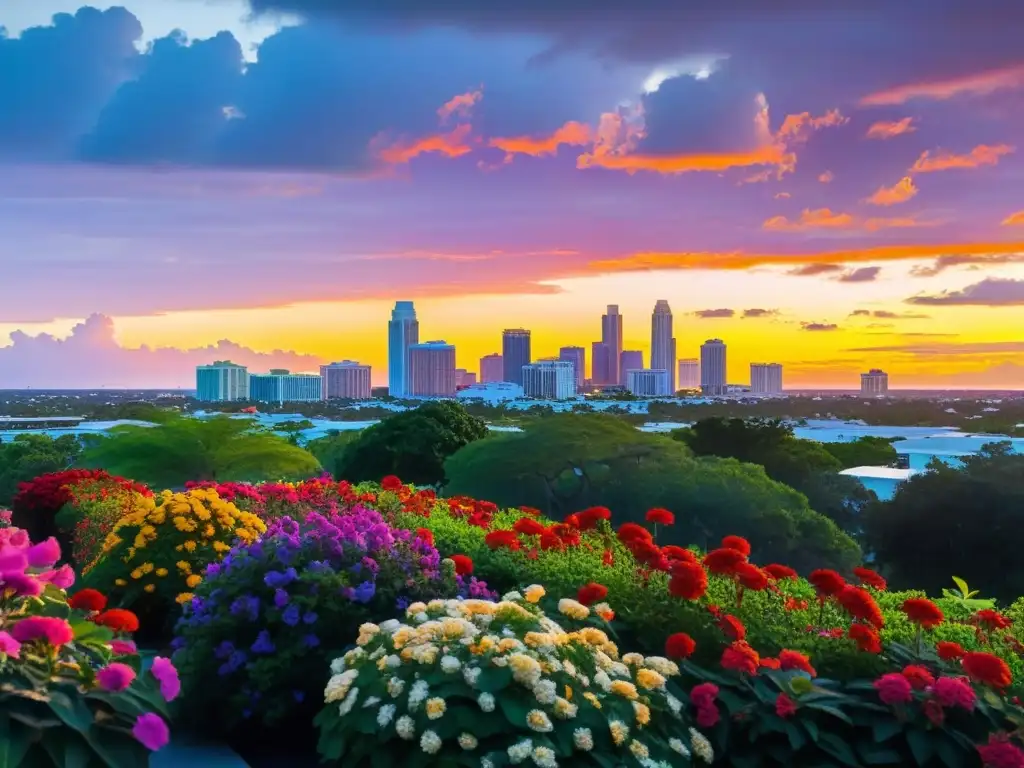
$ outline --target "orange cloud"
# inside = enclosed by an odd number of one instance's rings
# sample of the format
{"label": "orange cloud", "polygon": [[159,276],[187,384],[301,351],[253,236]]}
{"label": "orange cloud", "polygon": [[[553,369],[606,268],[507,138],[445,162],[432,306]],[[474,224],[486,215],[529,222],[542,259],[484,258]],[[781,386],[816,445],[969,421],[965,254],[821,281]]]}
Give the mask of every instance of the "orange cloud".
{"label": "orange cloud", "polygon": [[446,122],[452,115],[458,115],[459,117],[466,118],[470,116],[472,109],[483,97],[483,92],[482,87],[475,90],[454,96],[436,111],[442,123]]}
{"label": "orange cloud", "polygon": [[437,134],[421,138],[409,143],[400,143],[378,150],[377,155],[386,163],[396,165],[408,163],[412,159],[420,155],[430,153],[442,154],[450,158],[460,157],[471,152],[472,148],[468,143],[471,126],[467,125],[460,125],[450,132],[445,134]]}
{"label": "orange cloud", "polygon": [[864,106],[888,106],[902,104],[913,99],[947,100],[960,95],[986,95],[1002,90],[1024,87],[1024,65],[1016,65],[955,78],[900,86],[874,93],[862,98],[860,103]]}
{"label": "orange cloud", "polygon": [[887,246],[826,252],[796,253],[695,252],[640,252],[613,259],[608,259],[591,262],[588,266],[591,271],[606,272],[665,270],[746,270],[753,267],[902,261],[937,258],[945,254],[982,255],[1024,252],[1024,240],[999,243],[916,244]]}
{"label": "orange cloud", "polygon": [[899,228],[908,228],[937,226],[943,223],[942,221],[934,220],[923,221],[912,217],[874,217],[866,219],[863,224],[864,229],[870,232],[874,232],[882,229]]}
{"label": "orange cloud", "polygon": [[890,187],[881,187],[864,201],[874,205],[883,206],[893,205],[908,201],[916,195],[919,191],[911,177],[907,176],[902,179]]}
{"label": "orange cloud", "polygon": [[1002,226],[1024,226],[1024,210],[1012,214],[1002,221]]}
{"label": "orange cloud", "polygon": [[798,221],[792,221],[783,216],[775,216],[765,221],[762,225],[764,229],[772,231],[802,231],[812,229],[849,229],[855,226],[854,217],[849,214],[832,212],[828,207],[814,210],[804,209]]}
{"label": "orange cloud", "polygon": [[1015,148],[1006,144],[992,145],[978,145],[966,155],[960,155],[944,150],[938,150],[934,155],[929,151],[924,151],[911,168],[910,172],[922,173],[958,169],[969,169],[998,164],[1000,157],[1014,152]]}
{"label": "orange cloud", "polygon": [[838,109],[833,109],[818,117],[814,117],[808,112],[791,115],[787,115],[776,136],[780,140],[792,143],[801,143],[806,141],[814,131],[827,127],[836,127],[849,123],[849,118],[842,115]]}
{"label": "orange cloud", "polygon": [[563,145],[584,146],[589,144],[595,140],[595,135],[589,126],[575,121],[571,121],[566,123],[549,136],[536,138],[526,136],[490,139],[489,146],[505,151],[508,155],[523,154],[535,157],[556,154],[559,147]]}
{"label": "orange cloud", "polygon": [[831,171],[827,170],[825,172],[821,173],[818,177],[819,182],[824,183],[829,183],[834,180],[834,175]]}
{"label": "orange cloud", "polygon": [[582,169],[596,167],[624,171],[631,174],[641,171],[650,171],[668,175],[692,172],[724,171],[733,168],[763,165],[786,166],[795,163],[795,156],[778,146],[767,146],[746,152],[669,155],[646,155],[642,154],[610,155],[582,154],[577,160],[577,168]]}
{"label": "orange cloud", "polygon": [[916,131],[916,126],[913,126],[913,117],[907,117],[897,121],[881,121],[873,123],[869,128],[867,132],[866,137],[870,139],[887,140],[897,136]]}

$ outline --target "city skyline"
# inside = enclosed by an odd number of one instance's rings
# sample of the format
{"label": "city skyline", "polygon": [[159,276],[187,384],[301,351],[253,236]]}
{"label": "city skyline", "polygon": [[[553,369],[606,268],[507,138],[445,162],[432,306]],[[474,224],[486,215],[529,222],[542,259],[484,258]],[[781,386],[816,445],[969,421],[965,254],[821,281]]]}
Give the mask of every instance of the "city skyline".
{"label": "city skyline", "polygon": [[769,14],[699,10],[655,0],[610,10],[580,25],[567,5],[542,13],[530,4],[512,21],[454,0],[445,19],[427,7],[411,29],[395,23],[382,3],[361,17],[353,6],[298,0],[122,0],[127,9],[82,10],[75,0],[36,0],[0,10],[0,82],[8,84],[0,120],[0,266],[13,291],[0,317],[0,387],[182,385],[194,364],[232,357],[260,369],[310,370],[343,358],[371,365],[376,386],[388,382],[386,319],[397,296],[416,302],[423,339],[444,339],[456,347],[458,367],[476,371],[505,328],[529,328],[532,359],[557,356],[562,346],[582,346],[591,365],[603,307],[616,304],[623,319],[622,349],[651,352],[651,307],[662,298],[672,307],[676,359],[698,357],[701,343],[716,336],[728,342],[729,380],[746,381],[749,363],[770,360],[784,365],[787,388],[857,388],[858,375],[876,367],[888,372],[897,388],[1024,388],[1024,149],[1018,144],[1024,109],[1024,61],[1016,33],[1021,12],[993,0],[953,1],[938,17],[921,0],[843,9],[797,3]]}

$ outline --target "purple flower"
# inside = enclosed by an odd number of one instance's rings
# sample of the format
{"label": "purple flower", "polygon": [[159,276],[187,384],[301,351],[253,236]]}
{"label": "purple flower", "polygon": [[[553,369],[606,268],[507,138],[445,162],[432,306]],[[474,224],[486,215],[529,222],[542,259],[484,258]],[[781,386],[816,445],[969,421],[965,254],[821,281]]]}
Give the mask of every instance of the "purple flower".
{"label": "purple flower", "polygon": [[267,586],[273,588],[277,588],[286,586],[297,578],[297,574],[295,569],[290,567],[285,572],[277,571],[270,571],[264,576],[264,581]]}
{"label": "purple flower", "polygon": [[297,690],[293,690],[293,697],[297,703],[301,703],[304,701],[305,695],[303,691]]}
{"label": "purple flower", "polygon": [[275,652],[275,646],[270,638],[269,632],[266,630],[262,630],[258,635],[256,640],[253,644],[250,649],[253,653],[260,654],[269,654]]}
{"label": "purple flower", "polygon": [[169,741],[170,736],[168,726],[157,714],[147,713],[138,717],[132,730],[133,736],[149,750],[156,751],[165,746]]}
{"label": "purple flower", "polygon": [[300,611],[298,605],[292,604],[282,613],[282,620],[289,626],[295,627],[300,621]]}
{"label": "purple flower", "polygon": [[39,580],[45,583],[50,583],[59,589],[68,589],[75,583],[75,573],[72,567],[65,563],[55,570],[44,571],[38,575]]}
{"label": "purple flower", "polygon": [[223,640],[215,650],[215,656],[220,659],[227,658],[236,650],[232,642],[228,640]]}
{"label": "purple flower", "polygon": [[310,611],[305,614],[302,619],[305,624],[310,625],[315,623],[318,619],[318,615],[314,612]]}
{"label": "purple flower", "polygon": [[355,588],[353,596],[353,599],[357,602],[365,604],[371,601],[375,594],[376,588],[374,583],[370,581],[365,581]]}
{"label": "purple flower", "polygon": [[274,599],[275,606],[279,608],[283,607],[289,602],[290,598],[287,592],[283,589],[279,588],[275,590]]}
{"label": "purple flower", "polygon": [[177,670],[173,664],[169,659],[163,657],[157,656],[154,660],[151,668],[151,672],[158,681],[160,685],[161,696],[168,702],[172,701],[179,695],[181,686]]}
{"label": "purple flower", "polygon": [[211,563],[207,565],[206,572],[207,579],[208,578],[214,577],[220,574],[222,569],[220,563]]}
{"label": "purple flower", "polygon": [[253,596],[243,596],[236,599],[232,604],[229,611],[234,615],[247,614],[250,621],[255,621],[259,615],[260,603],[259,599]]}
{"label": "purple flower", "polygon": [[304,644],[310,648],[314,648],[320,645],[320,641],[318,637],[314,634],[307,634],[304,638]]}
{"label": "purple flower", "polygon": [[5,572],[0,575],[0,581],[2,581],[4,590],[11,590],[16,596],[23,597],[37,597],[42,594],[44,588],[42,582],[36,577],[29,573],[19,572]]}

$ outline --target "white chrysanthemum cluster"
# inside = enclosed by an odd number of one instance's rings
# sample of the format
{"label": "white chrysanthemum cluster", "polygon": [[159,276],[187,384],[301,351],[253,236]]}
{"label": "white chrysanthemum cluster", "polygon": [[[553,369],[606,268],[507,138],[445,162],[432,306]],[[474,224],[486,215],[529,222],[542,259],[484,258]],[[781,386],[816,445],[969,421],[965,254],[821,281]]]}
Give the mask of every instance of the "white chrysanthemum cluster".
{"label": "white chrysanthemum cluster", "polygon": [[[622,656],[603,630],[591,625],[569,632],[542,614],[537,604],[544,596],[544,588],[535,584],[518,593],[508,593],[498,602],[475,599],[437,600],[409,605],[405,620],[361,625],[356,647],[331,664],[332,675],[325,689],[324,702],[336,706],[344,730],[346,716],[359,717],[362,710],[375,710],[376,725],[430,755],[477,751],[481,766],[494,765],[500,748],[507,763],[557,768],[559,757],[546,734],[558,731],[570,737],[573,750],[587,752],[595,749],[594,713],[599,711],[608,728],[602,742],[612,741],[621,757],[651,768],[697,757],[710,763],[714,756],[707,738],[690,728],[688,745],[652,720],[652,712],[672,711],[674,730],[686,735],[682,703],[666,691],[668,680],[680,673],[677,665],[665,658],[632,653]],[[445,697],[463,683],[476,700],[480,713],[501,712],[498,700],[507,698],[525,711],[525,732],[522,719],[499,735],[485,736],[447,726],[451,708],[466,708],[464,694],[454,699]],[[586,620],[592,611],[575,600],[562,599],[557,610],[572,620]],[[589,728],[573,724],[585,712]],[[497,747],[493,741],[511,737],[513,743]],[[360,689],[379,693],[359,700]]]}

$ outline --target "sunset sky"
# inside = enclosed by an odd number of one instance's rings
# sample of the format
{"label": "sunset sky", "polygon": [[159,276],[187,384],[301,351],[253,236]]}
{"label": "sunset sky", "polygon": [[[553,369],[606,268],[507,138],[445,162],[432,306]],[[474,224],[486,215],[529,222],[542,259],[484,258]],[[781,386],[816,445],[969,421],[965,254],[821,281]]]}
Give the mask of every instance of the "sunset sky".
{"label": "sunset sky", "polygon": [[729,345],[729,382],[745,383],[750,361],[782,362],[787,387],[855,387],[867,367],[887,369],[893,387],[1024,387],[1024,4],[995,0],[868,0],[828,3],[812,0],[557,0],[125,0],[123,8],[60,0],[31,0],[0,8],[0,194],[0,346],[0,387],[190,386],[194,364],[228,356],[259,369],[281,365],[302,371],[342,357],[372,364],[374,383],[386,383],[386,324],[395,299],[415,300],[422,338],[454,342],[460,366],[477,371],[480,356],[499,350],[503,327],[531,328],[535,358],[598,339],[605,304],[616,303],[625,317],[624,346],[648,351],[653,304],[667,298],[674,313],[679,357],[696,357],[702,340],[719,336]]}

